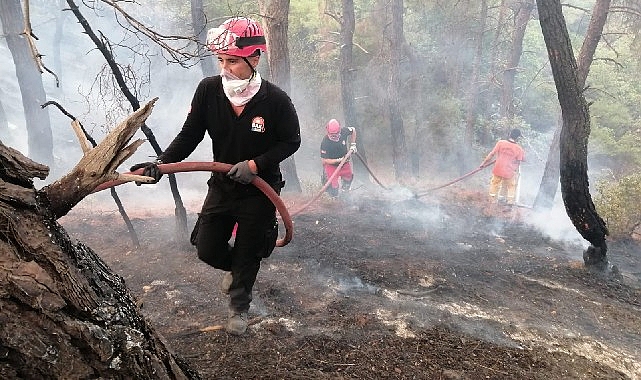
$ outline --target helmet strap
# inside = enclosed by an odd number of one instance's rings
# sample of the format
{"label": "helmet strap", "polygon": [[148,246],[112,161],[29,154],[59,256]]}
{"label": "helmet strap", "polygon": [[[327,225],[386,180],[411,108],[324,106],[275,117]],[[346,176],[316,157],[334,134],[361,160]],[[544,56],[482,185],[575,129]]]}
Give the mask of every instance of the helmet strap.
{"label": "helmet strap", "polygon": [[247,58],[248,57],[242,57],[244,61],[245,61],[252,71],[252,73],[248,81],[251,81],[254,77],[256,73],[256,71]]}

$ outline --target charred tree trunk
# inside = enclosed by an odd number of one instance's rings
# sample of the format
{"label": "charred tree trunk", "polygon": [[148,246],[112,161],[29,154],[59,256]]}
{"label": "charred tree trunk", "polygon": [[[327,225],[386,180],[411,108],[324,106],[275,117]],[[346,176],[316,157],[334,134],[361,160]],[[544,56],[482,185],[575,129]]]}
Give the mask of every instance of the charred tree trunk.
{"label": "charred tree trunk", "polygon": [[[597,0],[592,11],[592,15],[584,41],[579,54],[578,63],[577,61],[579,82],[580,88],[584,86],[588,76],[589,70],[605,24],[608,16],[611,0]],[[559,150],[561,129],[559,125],[554,133],[539,190],[534,202],[534,207],[538,209],[547,208],[551,208],[558,188],[559,178]]]}
{"label": "charred tree trunk", "polygon": [[537,0],[540,22],[546,45],[562,112],[563,125],[560,136],[560,165],[561,189],[566,211],[576,229],[591,245],[584,254],[585,265],[601,265],[607,263],[606,252],[607,254],[606,237],[608,233],[605,223],[596,211],[589,192],[589,183],[587,173],[587,149],[590,130],[590,122],[588,105],[583,95],[577,67],[559,0]]}
{"label": "charred tree trunk", "polygon": [[[270,79],[289,94],[291,87],[290,60],[288,46],[288,18],[289,14],[290,0],[260,0],[259,3],[264,22],[266,36],[268,41],[268,58],[270,73]],[[288,185],[287,189],[302,193],[302,189],[297,172],[294,155],[284,160],[281,165],[285,180]]]}
{"label": "charred tree trunk", "polygon": [[74,170],[55,184],[38,191],[33,186],[33,177],[44,179],[48,173],[48,167],[32,161],[0,143],[0,223],[0,356],[0,378],[61,379],[97,378],[178,379],[198,378],[197,374],[170,353],[163,339],[143,317],[122,278],[112,272],[90,248],[72,240],[56,220],[99,184],[115,177],[115,168],[132,154],[141,141],[124,146],[150,113],[152,105],[147,105],[114,132],[120,136],[112,135],[85,156]]}
{"label": "charred tree trunk", "polygon": [[46,101],[46,95],[42,81],[41,73],[31,52],[28,43],[22,33],[25,29],[23,24],[24,18],[20,0],[2,0],[0,4],[0,19],[10,52],[11,52],[16,70],[16,74],[21,93],[28,136],[28,142],[29,156],[36,161],[49,165],[53,165],[53,138],[48,111],[39,107]]}

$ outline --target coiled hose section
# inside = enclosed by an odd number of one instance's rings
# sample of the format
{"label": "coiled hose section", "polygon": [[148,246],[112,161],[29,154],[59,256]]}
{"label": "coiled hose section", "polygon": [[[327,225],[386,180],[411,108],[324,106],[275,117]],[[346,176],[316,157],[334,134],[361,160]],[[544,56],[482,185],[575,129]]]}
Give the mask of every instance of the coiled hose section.
{"label": "coiled hose section", "polygon": [[[282,247],[288,244],[292,240],[293,234],[293,225],[291,216],[283,201],[272,187],[260,177],[256,176],[251,183],[264,193],[275,206],[282,219],[285,229],[285,237],[277,239],[276,247]],[[216,162],[177,162],[179,163],[157,164],[162,174],[171,174],[185,172],[204,171],[226,173],[232,168],[231,164]],[[93,191],[96,192],[123,184],[130,181],[120,180],[114,180],[103,183]],[[142,168],[132,172],[127,172],[123,174],[131,174],[142,175],[143,170]]]}

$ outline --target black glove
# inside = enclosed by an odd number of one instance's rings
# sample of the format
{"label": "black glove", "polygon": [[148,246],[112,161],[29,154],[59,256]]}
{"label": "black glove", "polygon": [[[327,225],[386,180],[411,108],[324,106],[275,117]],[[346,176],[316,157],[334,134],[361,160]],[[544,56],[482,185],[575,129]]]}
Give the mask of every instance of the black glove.
{"label": "black glove", "polygon": [[[158,161],[154,162],[146,162],[133,165],[130,169],[131,173],[141,168],[144,168],[143,172],[141,175],[154,178],[154,182],[150,182],[153,184],[157,183],[161,179],[163,175],[158,165],[161,162]],[[136,185],[139,186],[144,183],[136,181]]]}
{"label": "black glove", "polygon": [[247,160],[234,164],[227,174],[227,178],[228,177],[233,180],[243,184],[247,184],[251,183],[256,176],[256,174],[252,172],[250,168]]}

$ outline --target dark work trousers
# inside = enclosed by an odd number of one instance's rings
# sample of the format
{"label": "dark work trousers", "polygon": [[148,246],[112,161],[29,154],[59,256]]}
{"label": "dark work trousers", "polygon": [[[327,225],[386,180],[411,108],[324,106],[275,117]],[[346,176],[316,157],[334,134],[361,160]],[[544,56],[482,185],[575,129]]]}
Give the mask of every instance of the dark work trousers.
{"label": "dark work trousers", "polygon": [[[245,194],[237,192],[231,193],[211,185],[199,218],[196,245],[199,258],[206,263],[218,269],[226,271],[231,271],[233,279],[229,292],[230,298],[229,306],[231,312],[248,312],[252,298],[252,291],[260,266],[262,258],[268,257],[273,251],[278,234],[278,227],[275,215],[275,206],[263,193],[255,193]],[[238,224],[233,248],[229,243],[235,223]]]}

